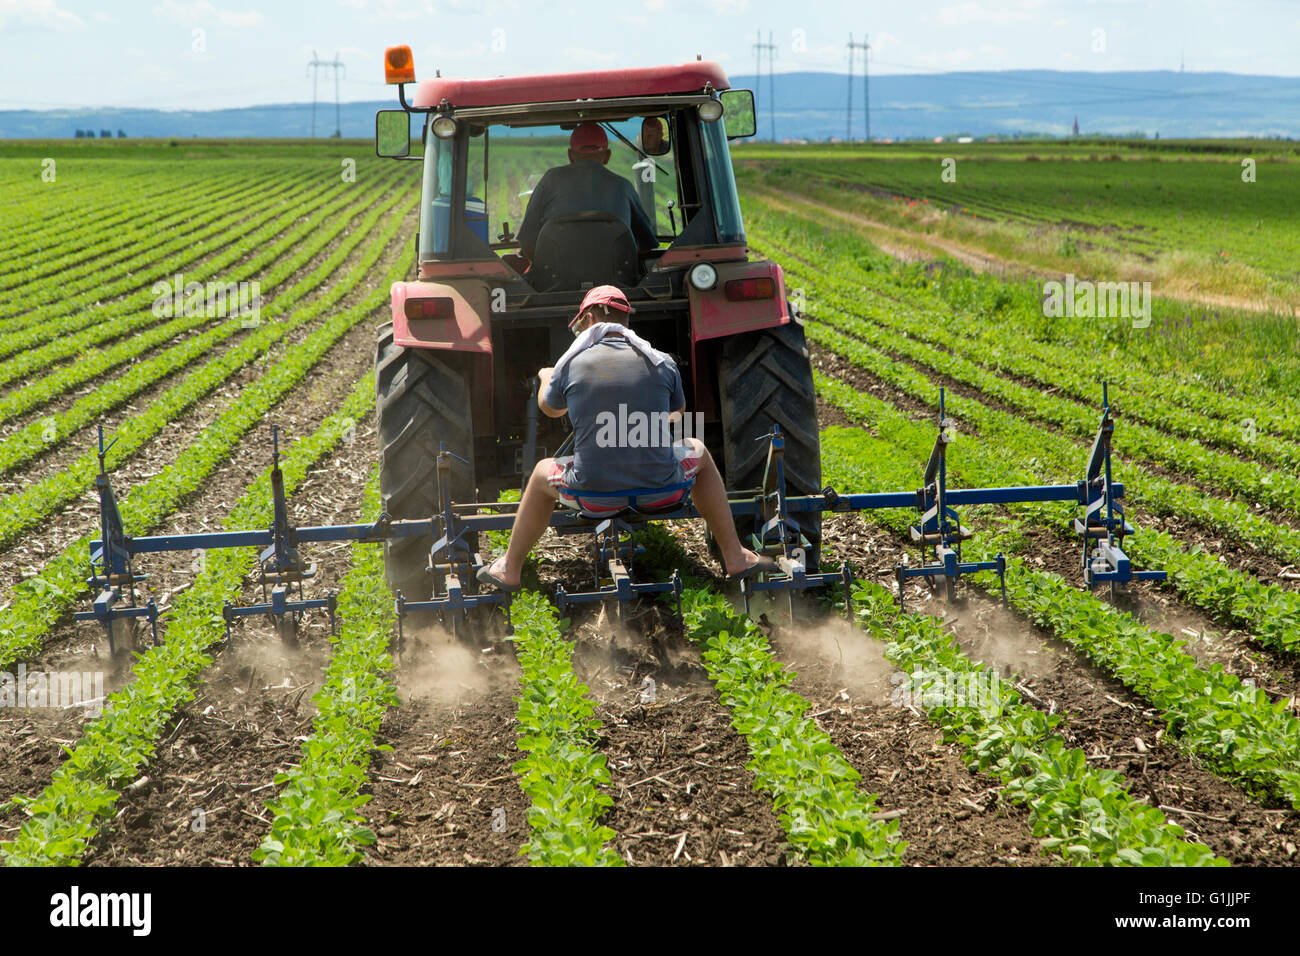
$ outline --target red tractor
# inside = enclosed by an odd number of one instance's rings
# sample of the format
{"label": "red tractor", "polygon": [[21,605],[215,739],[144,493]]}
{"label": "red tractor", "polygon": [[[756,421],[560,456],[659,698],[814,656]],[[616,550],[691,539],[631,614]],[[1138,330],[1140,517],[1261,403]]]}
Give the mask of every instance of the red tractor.
{"label": "red tractor", "polygon": [[[556,452],[565,437],[561,421],[537,418],[529,389],[539,367],[551,365],[573,341],[568,325],[587,289],[604,283],[621,287],[633,307],[631,328],[679,361],[690,413],[733,492],[762,488],[768,435],[777,424],[786,441],[786,480],[795,496],[820,493],[820,453],[812,373],[802,325],[791,312],[780,266],[749,255],[727,140],[755,135],[753,93],[731,89],[717,63],[483,79],[425,78],[406,96],[415,72],[409,47],[392,47],[386,53],[386,80],[399,86],[400,110],[380,110],[375,124],[378,154],[423,164],[416,279],[392,285],[392,321],[379,329],[376,358],[382,494],[390,518],[426,518],[441,508],[434,472],[440,445],[465,461],[451,475],[452,502],[494,501],[504,487],[518,487],[536,459]],[[572,130],[593,122],[606,132],[611,154],[607,168],[630,180],[657,235],[657,248],[638,248],[626,223],[601,211],[580,211],[547,220],[525,259],[518,231],[533,188],[548,169],[565,164]],[[387,570],[392,587],[419,601],[430,595],[429,535],[390,540]],[[816,570],[821,514],[799,515],[809,570]],[[421,156],[412,156],[411,116],[418,116]]]}

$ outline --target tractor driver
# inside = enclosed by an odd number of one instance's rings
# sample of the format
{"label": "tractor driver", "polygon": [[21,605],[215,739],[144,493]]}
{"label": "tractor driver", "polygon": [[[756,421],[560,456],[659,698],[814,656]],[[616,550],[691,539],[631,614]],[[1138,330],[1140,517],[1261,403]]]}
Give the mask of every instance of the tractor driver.
{"label": "tractor driver", "polygon": [[569,164],[548,169],[534,189],[518,233],[518,239],[524,256],[533,261],[538,236],[544,224],[553,217],[582,212],[606,212],[620,218],[630,229],[639,251],[644,252],[657,248],[658,240],[653,223],[645,211],[631,182],[606,168],[611,155],[606,134],[597,122],[583,122],[571,132],[568,152]]}
{"label": "tractor driver", "polygon": [[[627,328],[622,320],[632,311],[622,291],[608,284],[589,290],[570,326],[577,339],[553,368],[540,369],[539,409],[553,419],[568,414],[574,427],[574,455],[540,460],[530,476],[515,518],[507,553],[478,571],[478,581],[516,591],[526,556],[548,526],[555,501],[592,512],[618,510],[630,503],[626,497],[585,497],[582,492],[662,489],[694,479],[691,499],[719,544],[728,580],[740,580],[761,572],[778,570],[775,562],[741,546],[720,473],[703,442],[690,436],[677,443],[640,438],[634,429],[627,435],[609,435],[611,420],[629,421],[638,412],[651,422],[662,421],[666,413],[684,411],[685,400],[680,373],[674,361]],[[670,506],[686,494],[681,490],[639,496],[635,504],[648,508]]]}

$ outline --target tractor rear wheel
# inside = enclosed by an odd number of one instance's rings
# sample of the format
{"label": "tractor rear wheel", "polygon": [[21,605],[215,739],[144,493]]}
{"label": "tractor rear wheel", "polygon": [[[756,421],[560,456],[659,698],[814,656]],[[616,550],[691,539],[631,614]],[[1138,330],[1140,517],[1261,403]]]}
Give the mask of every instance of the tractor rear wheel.
{"label": "tractor rear wheel", "polygon": [[[467,362],[455,353],[396,347],[391,321],[378,328],[375,364],[381,492],[384,509],[391,519],[428,519],[441,509],[436,464],[440,441],[469,464],[453,460],[449,482],[452,501],[463,504],[476,500],[472,419]],[[385,546],[386,577],[391,588],[411,600],[429,600],[435,579],[426,572],[432,540],[428,534],[389,540]],[[476,535],[469,539],[471,550],[477,550]],[[473,591],[473,581],[461,584]]]}
{"label": "tractor rear wheel", "polygon": [[[813,376],[803,326],[793,321],[782,326],[734,336],[723,343],[719,366],[719,386],[727,490],[755,489],[762,486],[768,445],[758,439],[771,432],[771,425],[778,424],[785,441],[784,467],[788,496],[816,495],[821,493],[820,443]],[[804,560],[809,573],[818,571],[821,530],[820,512],[792,515],[809,544]],[[743,545],[755,530],[752,519],[736,520]]]}

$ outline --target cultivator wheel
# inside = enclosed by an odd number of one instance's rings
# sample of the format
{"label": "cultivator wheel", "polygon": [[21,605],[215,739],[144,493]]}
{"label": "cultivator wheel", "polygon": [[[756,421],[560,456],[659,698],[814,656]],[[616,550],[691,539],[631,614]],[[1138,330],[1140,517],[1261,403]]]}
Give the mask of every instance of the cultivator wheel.
{"label": "cultivator wheel", "polygon": [[[783,326],[735,336],[724,342],[718,368],[726,484],[729,491],[762,487],[768,447],[761,439],[771,432],[773,423],[779,426],[786,445],[784,464],[788,493],[793,496],[821,494],[820,442],[813,377],[803,326],[793,322]],[[806,566],[811,573],[819,567],[821,513],[815,512],[793,515],[810,544],[806,551]],[[743,544],[754,531],[751,520],[736,519]]]}
{"label": "cultivator wheel", "polygon": [[[477,499],[474,469],[472,410],[464,356],[421,349],[404,349],[395,345],[391,322],[379,327],[375,362],[380,463],[380,487],[385,509],[391,519],[424,519],[433,516],[440,508],[436,468],[439,442],[470,464],[454,462],[450,474],[450,490],[453,502],[470,502]],[[388,540],[385,547],[386,574],[390,587],[414,601],[430,599],[435,579],[426,573],[432,540],[428,534]],[[476,535],[469,539],[470,548],[477,551]]]}

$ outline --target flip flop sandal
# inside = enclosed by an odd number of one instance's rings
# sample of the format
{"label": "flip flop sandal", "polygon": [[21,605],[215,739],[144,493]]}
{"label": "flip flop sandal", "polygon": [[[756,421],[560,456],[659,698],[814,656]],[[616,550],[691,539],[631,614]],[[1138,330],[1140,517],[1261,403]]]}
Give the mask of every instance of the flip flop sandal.
{"label": "flip flop sandal", "polygon": [[479,583],[493,586],[507,592],[515,592],[520,590],[521,585],[510,586],[492,574],[490,570],[494,562],[483,566],[476,572],[476,578]]}
{"label": "flip flop sandal", "polygon": [[759,560],[753,565],[742,571],[725,576],[728,582],[736,582],[751,578],[761,573],[779,572],[780,568],[776,561],[767,556],[760,556]]}

